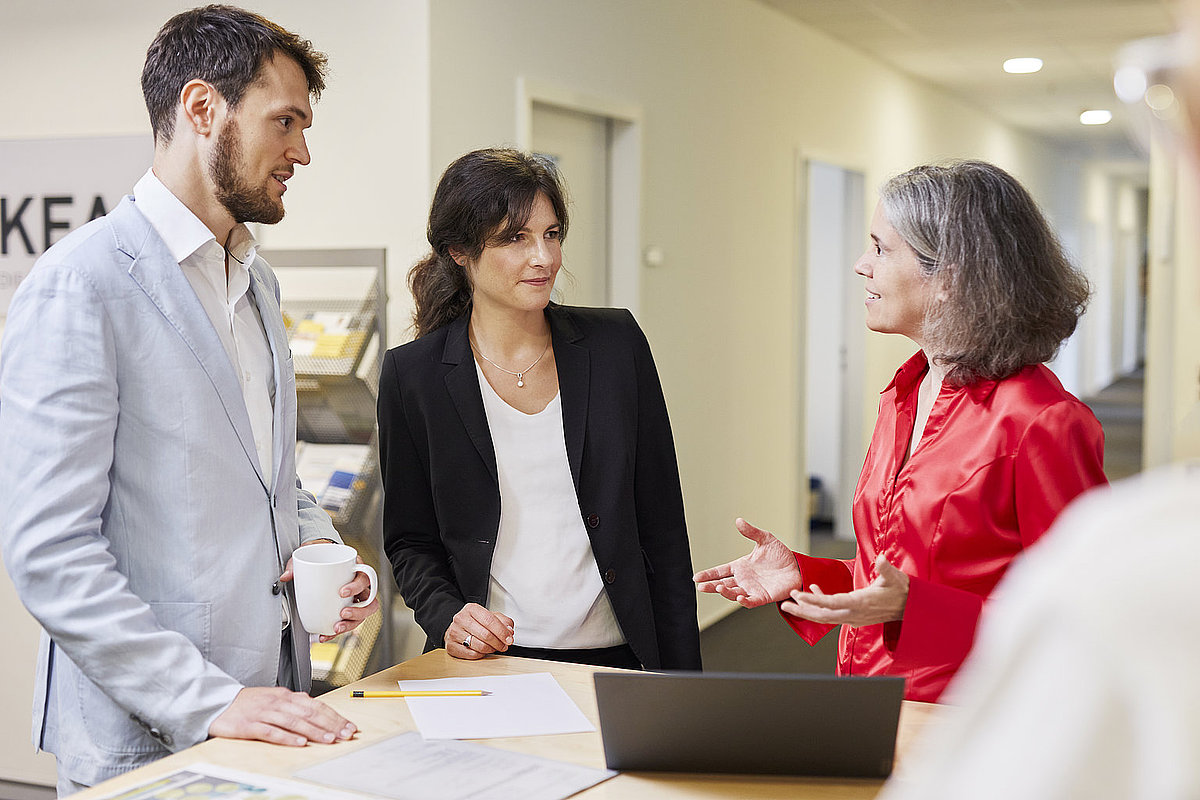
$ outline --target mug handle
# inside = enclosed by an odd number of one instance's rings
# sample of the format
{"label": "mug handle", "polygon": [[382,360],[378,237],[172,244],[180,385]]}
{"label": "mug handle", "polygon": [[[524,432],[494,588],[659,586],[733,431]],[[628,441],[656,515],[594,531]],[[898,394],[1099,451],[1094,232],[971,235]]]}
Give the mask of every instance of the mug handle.
{"label": "mug handle", "polygon": [[362,601],[350,603],[350,607],[363,607],[368,605],[375,599],[377,592],[378,577],[374,568],[368,564],[355,564],[355,571],[360,572],[368,576],[370,583],[370,590],[368,598]]}

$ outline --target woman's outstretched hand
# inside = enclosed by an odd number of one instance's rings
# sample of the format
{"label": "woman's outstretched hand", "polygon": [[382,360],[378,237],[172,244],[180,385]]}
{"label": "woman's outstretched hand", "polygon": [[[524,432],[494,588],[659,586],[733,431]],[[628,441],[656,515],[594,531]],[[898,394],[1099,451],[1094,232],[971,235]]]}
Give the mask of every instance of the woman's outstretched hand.
{"label": "woman's outstretched hand", "polygon": [[747,555],[728,563],[700,571],[693,576],[700,592],[716,593],[747,608],[751,608],[788,599],[791,592],[798,591],[802,584],[795,557],[791,550],[770,533],[754,526],[739,517],[734,523],[741,535],[755,543],[752,551]]}
{"label": "woman's outstretched hand", "polygon": [[893,565],[881,554],[875,561],[877,577],[866,587],[848,592],[825,595],[817,585],[809,585],[809,592],[791,591],[790,598],[779,607],[783,612],[802,619],[825,624],[844,624],[856,627],[900,620],[903,616],[909,588],[909,577]]}

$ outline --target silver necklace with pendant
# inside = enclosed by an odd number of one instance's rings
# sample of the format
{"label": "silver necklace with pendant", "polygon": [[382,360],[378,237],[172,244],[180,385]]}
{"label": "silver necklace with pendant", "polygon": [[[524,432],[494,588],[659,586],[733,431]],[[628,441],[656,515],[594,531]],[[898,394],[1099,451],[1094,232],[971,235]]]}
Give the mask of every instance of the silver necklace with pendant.
{"label": "silver necklace with pendant", "polygon": [[546,346],[534,362],[523,370],[516,372],[507,369],[493,361],[481,352],[472,341],[470,344],[474,352],[494,367],[505,373],[513,376],[517,378],[517,388],[524,388],[524,375],[534,368],[542,359],[549,348],[551,341],[547,341]]}

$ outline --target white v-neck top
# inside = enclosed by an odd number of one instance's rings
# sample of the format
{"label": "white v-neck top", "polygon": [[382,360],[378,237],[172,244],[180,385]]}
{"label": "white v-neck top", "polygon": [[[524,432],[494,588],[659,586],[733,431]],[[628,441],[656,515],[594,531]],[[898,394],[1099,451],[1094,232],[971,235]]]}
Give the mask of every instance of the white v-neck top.
{"label": "white v-neck top", "polygon": [[511,617],[515,624],[515,644],[527,647],[550,648],[595,648],[619,645],[625,643],[603,585],[581,515],[565,447],[560,393],[537,414],[526,414],[512,407],[497,395],[476,362],[476,369],[495,452],[501,496],[501,518],[490,574],[488,609]]}

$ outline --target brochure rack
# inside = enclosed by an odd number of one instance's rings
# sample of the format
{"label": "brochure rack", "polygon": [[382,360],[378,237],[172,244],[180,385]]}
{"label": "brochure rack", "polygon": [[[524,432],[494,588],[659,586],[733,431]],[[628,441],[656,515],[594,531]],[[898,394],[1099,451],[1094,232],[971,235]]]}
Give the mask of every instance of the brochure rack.
{"label": "brochure rack", "polygon": [[325,644],[312,642],[314,692],[341,686],[394,662],[390,613],[396,596],[394,581],[382,551],[382,490],[377,461],[375,408],[379,372],[386,345],[386,270],[384,249],[349,249],[341,250],[263,250],[280,282],[283,314],[293,358],[297,398],[297,470],[304,488],[315,496],[346,543],[378,571],[381,614],[374,615],[353,631]]}

